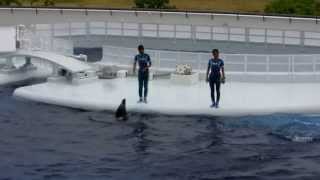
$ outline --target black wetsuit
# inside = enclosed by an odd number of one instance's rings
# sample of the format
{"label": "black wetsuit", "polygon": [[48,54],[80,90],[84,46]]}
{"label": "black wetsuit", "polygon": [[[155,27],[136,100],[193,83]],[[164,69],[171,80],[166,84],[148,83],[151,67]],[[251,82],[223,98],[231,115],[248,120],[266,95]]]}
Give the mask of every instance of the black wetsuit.
{"label": "black wetsuit", "polygon": [[[220,95],[221,77],[221,68],[224,67],[224,63],[222,59],[210,59],[208,63],[208,69],[210,70],[209,81],[210,86],[211,90],[211,99],[213,104],[219,104],[220,99]],[[215,102],[215,90],[217,93],[217,99]]]}
{"label": "black wetsuit", "polygon": [[[142,98],[144,94],[145,99],[146,98],[148,94],[148,90],[149,72],[149,68],[147,67],[151,66],[151,59],[149,55],[144,53],[142,53],[135,56],[135,62],[139,64],[138,78],[139,84],[139,97]],[[143,94],[143,90],[144,88],[144,92]]]}

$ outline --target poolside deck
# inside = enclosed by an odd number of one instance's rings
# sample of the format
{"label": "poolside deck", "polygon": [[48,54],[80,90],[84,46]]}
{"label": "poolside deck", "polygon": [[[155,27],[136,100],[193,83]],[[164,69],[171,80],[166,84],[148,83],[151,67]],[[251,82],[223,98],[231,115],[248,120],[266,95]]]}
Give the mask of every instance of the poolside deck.
{"label": "poolside deck", "polygon": [[153,112],[177,115],[240,115],[259,114],[282,113],[317,113],[320,108],[320,84],[312,83],[234,83],[236,82],[228,83],[222,86],[222,95],[220,109],[213,109],[209,108],[210,102],[210,95],[208,83],[202,82],[190,86],[176,85],[165,79],[161,80],[155,80],[150,82],[149,104],[137,104],[138,97],[137,88],[138,84],[136,78],[126,78],[128,79],[98,80],[92,82],[78,85],[74,85],[62,82],[51,82],[19,88],[14,92],[14,96],[25,99],[51,104],[75,108],[90,110],[115,110],[123,98],[127,98],[127,107],[129,112]]}

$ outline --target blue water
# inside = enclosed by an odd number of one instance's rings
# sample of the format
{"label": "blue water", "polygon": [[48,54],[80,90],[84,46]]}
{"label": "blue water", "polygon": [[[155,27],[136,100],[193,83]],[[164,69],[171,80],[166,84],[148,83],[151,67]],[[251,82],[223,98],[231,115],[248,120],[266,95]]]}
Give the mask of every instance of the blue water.
{"label": "blue water", "polygon": [[107,179],[124,180],[190,180],[241,179],[245,180],[258,179],[320,179],[320,173],[320,115],[288,115],[280,114],[264,116],[230,117],[179,117],[154,114],[130,114],[130,119],[126,122],[115,121],[112,112],[89,112],[32,102],[17,100],[11,96],[15,86],[0,87],[0,180],[40,180],[44,179],[65,180],[103,180]]}

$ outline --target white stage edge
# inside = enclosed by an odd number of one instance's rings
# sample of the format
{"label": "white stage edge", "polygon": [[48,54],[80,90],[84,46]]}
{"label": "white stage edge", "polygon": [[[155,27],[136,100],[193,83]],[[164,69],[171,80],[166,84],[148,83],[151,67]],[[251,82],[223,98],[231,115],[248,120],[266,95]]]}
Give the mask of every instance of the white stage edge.
{"label": "white stage edge", "polygon": [[138,84],[137,79],[129,78],[126,79],[102,80],[96,80],[90,83],[76,85],[60,82],[50,82],[16,89],[14,96],[20,98],[44,103],[57,105],[88,110],[115,110],[118,106],[123,98],[127,98],[127,107],[129,112],[158,113],[174,115],[210,115],[229,116],[252,115],[279,113],[316,113],[320,112],[320,84],[310,83],[272,83],[268,84],[264,83],[228,83],[222,86],[221,108],[217,109],[208,108],[211,102],[210,97],[209,85],[204,82],[200,82],[194,85],[188,86],[172,84],[169,80],[155,80],[150,82],[149,91],[149,104],[137,104],[138,96]]}

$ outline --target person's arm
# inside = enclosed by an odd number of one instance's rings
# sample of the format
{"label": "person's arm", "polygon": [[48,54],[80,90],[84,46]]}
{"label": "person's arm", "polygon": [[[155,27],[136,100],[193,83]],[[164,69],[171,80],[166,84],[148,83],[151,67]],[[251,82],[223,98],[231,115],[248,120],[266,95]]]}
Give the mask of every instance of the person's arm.
{"label": "person's arm", "polygon": [[224,62],[222,61],[221,69],[222,77],[222,82],[225,83],[225,73],[224,66]]}
{"label": "person's arm", "polygon": [[210,65],[210,61],[209,61],[206,74],[206,81],[208,82],[209,81],[209,77]]}
{"label": "person's arm", "polygon": [[148,56],[148,60],[149,64],[148,67],[149,69],[152,65],[152,62],[150,56]]}
{"label": "person's arm", "polygon": [[221,69],[223,79],[225,79],[225,74],[224,65]]}
{"label": "person's arm", "polygon": [[137,61],[137,57],[135,57],[133,65],[133,72],[135,75],[136,71],[136,67]]}

